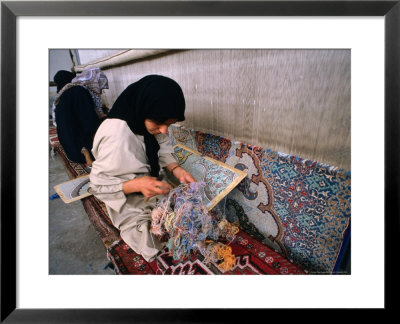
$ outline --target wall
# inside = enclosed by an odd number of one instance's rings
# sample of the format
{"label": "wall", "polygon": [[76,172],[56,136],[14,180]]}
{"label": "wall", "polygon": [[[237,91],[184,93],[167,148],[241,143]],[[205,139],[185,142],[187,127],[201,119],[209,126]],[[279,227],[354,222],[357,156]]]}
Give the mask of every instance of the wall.
{"label": "wall", "polygon": [[50,49],[49,52],[49,80],[53,81],[53,78],[56,73],[60,70],[64,70],[71,71],[74,65],[74,61],[73,63],[71,56],[70,51],[69,49]]}
{"label": "wall", "polygon": [[100,59],[106,56],[112,55],[121,51],[120,49],[116,49],[98,50],[91,49],[89,50],[76,50],[77,58],[79,64],[86,64],[86,63]]}
{"label": "wall", "polygon": [[[110,107],[124,87],[146,75],[152,73],[165,75],[174,79],[182,86],[187,102],[186,121],[181,124],[187,127],[237,140],[332,165],[347,170],[351,170],[350,101],[350,50],[301,50],[235,49],[233,50],[177,50],[103,69],[109,78],[110,89],[105,91],[105,101]],[[96,56],[109,55],[109,52],[99,52]]]}
{"label": "wall", "polygon": [[[65,70],[70,71],[73,69],[74,63],[71,57],[70,49],[49,49],[49,80],[53,82],[54,75],[60,70]],[[52,105],[56,95],[56,86],[49,86],[49,115],[51,115]]]}

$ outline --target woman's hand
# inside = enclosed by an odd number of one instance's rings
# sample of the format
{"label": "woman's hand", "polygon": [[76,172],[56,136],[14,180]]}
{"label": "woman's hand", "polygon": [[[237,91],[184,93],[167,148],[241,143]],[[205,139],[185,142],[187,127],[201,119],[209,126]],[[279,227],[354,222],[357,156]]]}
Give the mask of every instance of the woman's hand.
{"label": "woman's hand", "polygon": [[163,194],[168,194],[172,186],[164,182],[157,180],[157,178],[148,176],[143,177],[135,178],[124,183],[123,184],[123,192],[126,194],[137,192],[141,192],[146,198],[151,198],[151,197]]}
{"label": "woman's hand", "polygon": [[180,182],[181,183],[190,183],[195,182],[195,180],[191,174],[183,168],[179,166],[175,168],[174,167],[173,174]]}

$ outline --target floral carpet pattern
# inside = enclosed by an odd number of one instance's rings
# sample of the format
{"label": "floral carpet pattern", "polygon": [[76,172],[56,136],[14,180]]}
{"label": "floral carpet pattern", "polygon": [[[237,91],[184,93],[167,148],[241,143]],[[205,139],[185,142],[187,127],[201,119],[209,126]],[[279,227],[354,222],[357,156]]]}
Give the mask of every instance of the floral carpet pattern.
{"label": "floral carpet pattern", "polygon": [[208,156],[244,171],[249,175],[216,207],[223,211],[229,221],[238,223],[241,229],[270,247],[310,273],[317,274],[333,274],[342,260],[343,252],[347,247],[348,237],[350,233],[351,203],[351,173],[331,166],[262,148],[241,143],[218,136],[188,129],[173,125],[170,129],[170,137],[173,144],[183,144]]}
{"label": "floral carpet pattern", "polygon": [[[237,263],[230,271],[222,272],[215,263],[209,264],[204,264],[204,257],[199,253],[192,255],[190,259],[177,261],[173,259],[169,252],[165,249],[159,253],[154,261],[146,262],[142,256],[136,253],[121,239],[118,229],[113,226],[104,203],[93,196],[80,199],[88,216],[88,217],[106,248],[108,257],[116,274],[135,274],[142,275],[147,274],[162,275],[253,275],[272,274],[276,275],[305,274],[302,268],[294,264],[278,253],[245,232],[241,230],[230,244]],[[88,170],[84,165],[70,161],[66,155],[56,136],[55,127],[50,127],[50,146],[63,162],[70,179],[88,174]]]}
{"label": "floral carpet pattern", "polygon": [[266,275],[270,274],[277,275],[304,275],[305,273],[301,268],[293,264],[279,254],[259,242],[241,230],[237,235],[235,240],[230,246],[236,259],[236,263],[234,267],[227,272],[221,272],[217,264],[213,263],[209,264],[204,264],[204,257],[200,253],[192,254],[191,257],[185,260],[174,260],[166,248],[158,254],[155,260],[148,263],[121,240],[117,242],[108,248],[108,258],[114,263],[117,274],[147,274],[170,275],[260,275]]}
{"label": "floral carpet pattern", "polygon": [[[228,220],[239,225],[241,229],[232,247],[238,263],[231,272],[224,274],[299,274],[304,272],[312,274],[316,273],[329,274],[334,273],[341,261],[349,240],[351,212],[351,176],[349,172],[316,162],[258,147],[249,145],[209,134],[174,126],[169,129],[173,144],[182,144],[236,168],[245,171],[248,175],[237,187],[216,206],[225,214]],[[116,268],[117,273],[150,274],[217,274],[216,267],[204,265],[200,256],[193,256],[194,260],[186,260],[178,264],[172,263],[167,253],[161,253],[153,263],[147,263],[127,247],[120,237],[117,229],[113,227],[103,203],[94,197],[89,197],[82,200],[88,216],[106,247],[108,255]],[[69,161],[58,141],[56,130],[51,126],[49,137],[50,145],[63,161],[70,178],[88,173],[87,169],[80,164]]]}

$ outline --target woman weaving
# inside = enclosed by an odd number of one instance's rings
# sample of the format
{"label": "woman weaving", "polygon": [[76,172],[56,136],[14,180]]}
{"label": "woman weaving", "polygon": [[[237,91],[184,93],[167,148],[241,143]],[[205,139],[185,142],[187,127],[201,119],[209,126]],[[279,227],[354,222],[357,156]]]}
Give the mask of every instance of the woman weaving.
{"label": "woman weaving", "polygon": [[143,78],[127,87],[119,96],[112,107],[106,119],[100,126],[95,135],[92,152],[95,158],[90,175],[91,190],[94,195],[105,203],[112,222],[120,231],[121,238],[136,252],[142,255],[146,261],[151,261],[163,246],[158,239],[150,234],[151,212],[156,205],[158,195],[166,195],[172,187],[168,184],[159,180],[160,169],[164,168],[170,172],[182,183],[194,182],[192,175],[180,167],[172,153],[173,149],[168,136],[168,127],[175,122],[184,120],[185,100],[181,87],[172,79],[157,75],[151,75]]}
{"label": "woman weaving", "polygon": [[56,83],[58,92],[54,102],[54,111],[53,122],[57,127],[57,133],[61,144],[68,158],[74,162],[81,163],[92,164],[92,157],[90,156],[94,135],[101,122],[106,116],[101,98],[102,91],[108,88],[108,80],[105,74],[99,68],[96,67],[83,70],[82,73],[75,77],[69,82],[67,81],[73,74],[66,71],[60,71],[53,77]]}

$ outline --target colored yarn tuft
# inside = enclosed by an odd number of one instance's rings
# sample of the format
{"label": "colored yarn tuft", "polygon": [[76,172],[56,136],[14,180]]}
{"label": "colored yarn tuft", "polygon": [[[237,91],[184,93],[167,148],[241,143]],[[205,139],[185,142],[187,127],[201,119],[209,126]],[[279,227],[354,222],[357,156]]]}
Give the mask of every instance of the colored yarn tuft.
{"label": "colored yarn tuft", "polygon": [[223,238],[229,242],[233,241],[239,229],[235,226],[231,224],[225,219],[219,221],[209,213],[201,198],[201,189],[205,187],[205,182],[195,182],[188,184],[182,184],[170,191],[169,195],[158,202],[157,206],[153,209],[152,214],[151,232],[158,237],[167,237],[168,240],[166,244],[174,260],[183,260],[189,257],[191,253],[198,251],[205,257],[205,263],[213,262],[224,272],[229,270],[235,265],[236,260],[230,247],[220,242],[216,242],[219,238]]}
{"label": "colored yarn tuft", "polygon": [[209,263],[213,262],[213,263],[217,264],[218,268],[223,272],[229,271],[236,263],[235,257],[232,253],[232,249],[228,246],[219,242],[207,241],[203,244],[199,244],[199,249],[202,255],[205,257],[204,262]]}

